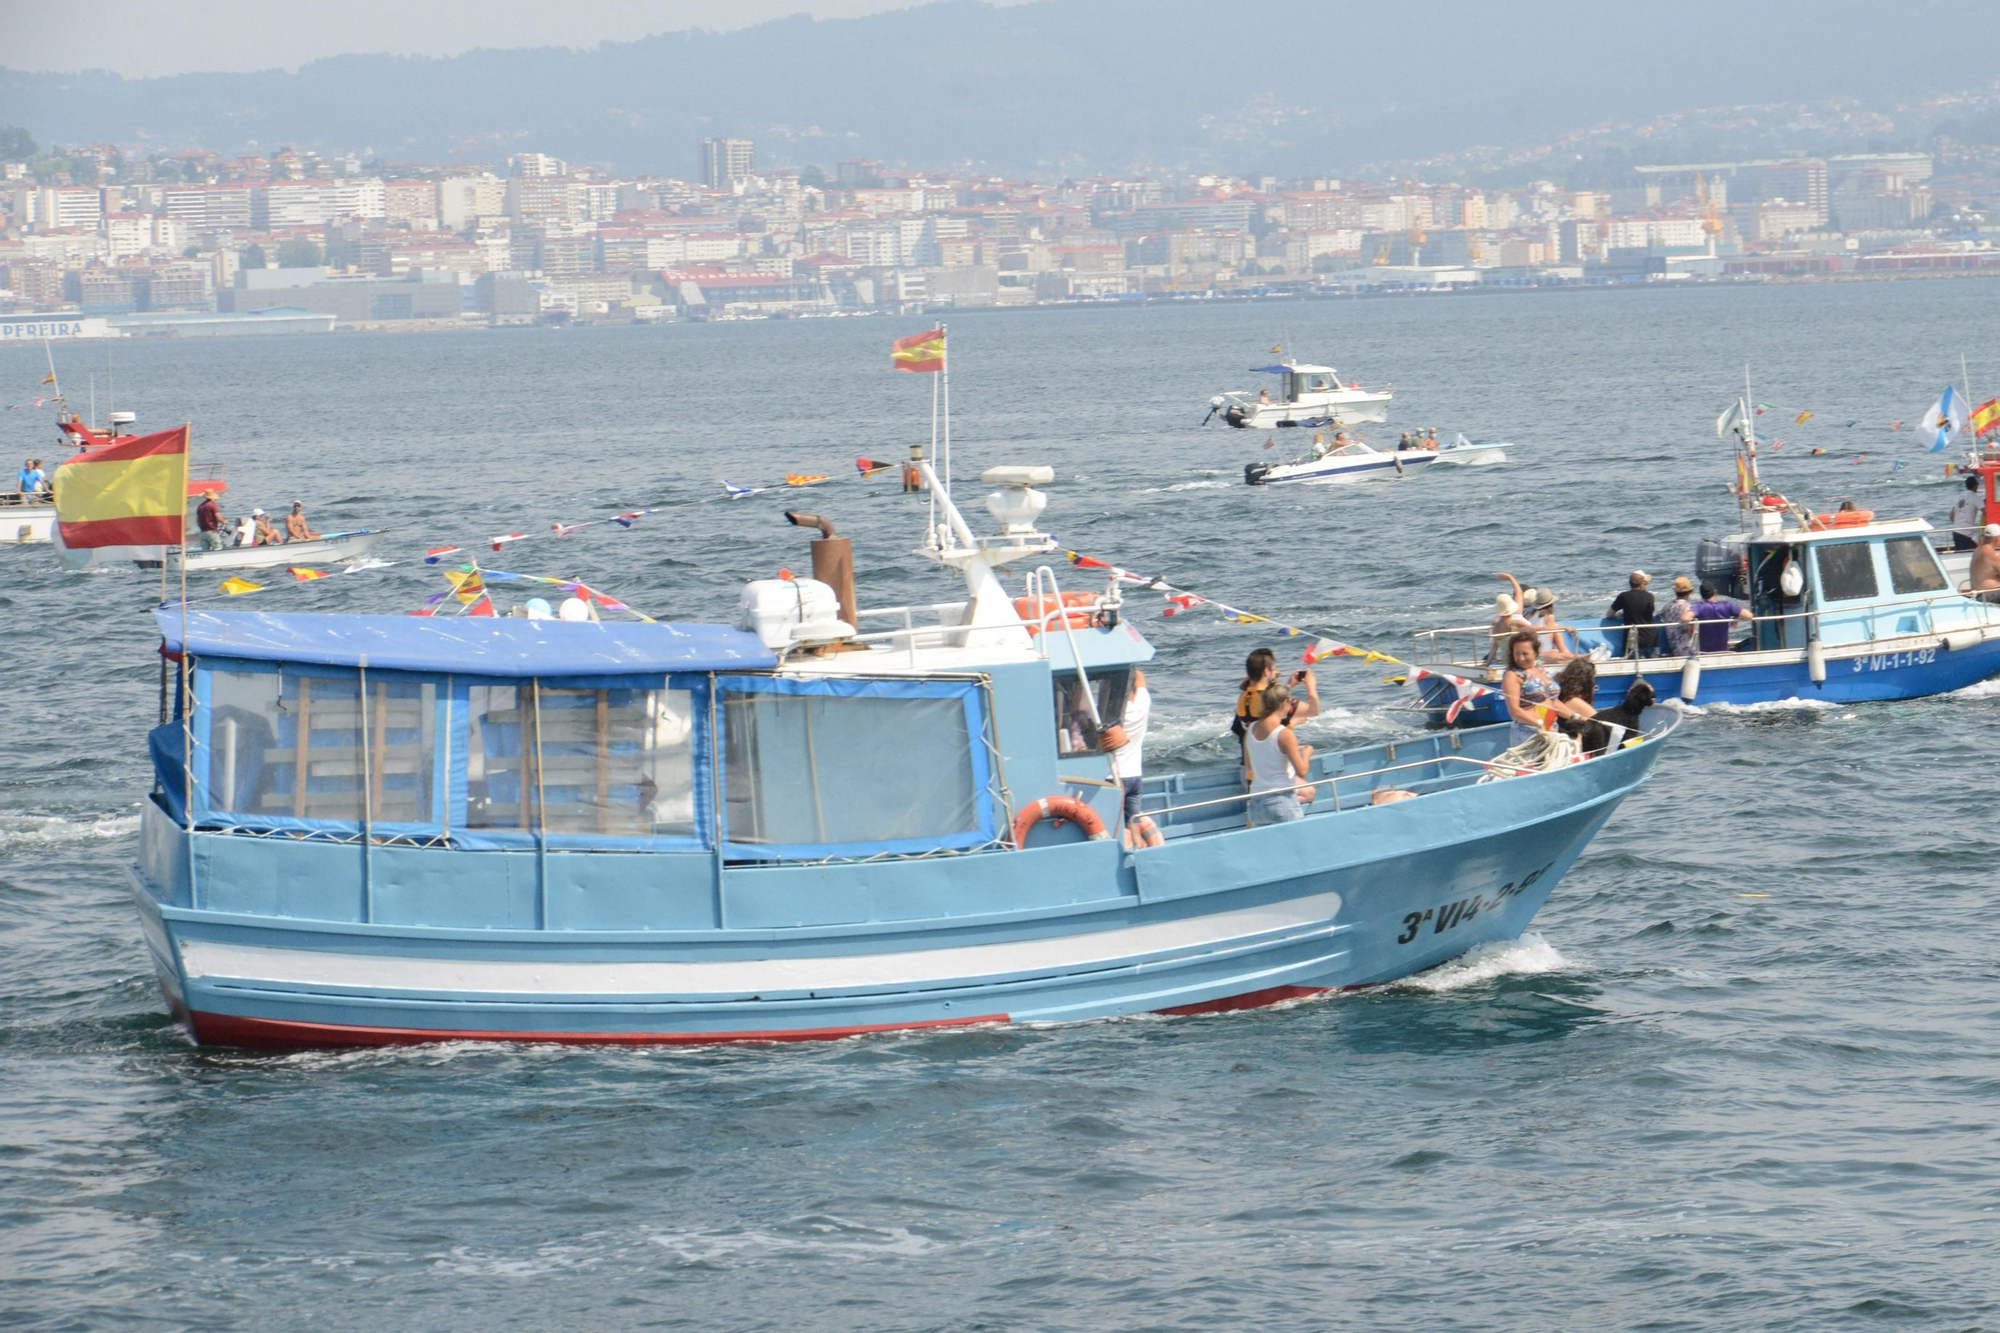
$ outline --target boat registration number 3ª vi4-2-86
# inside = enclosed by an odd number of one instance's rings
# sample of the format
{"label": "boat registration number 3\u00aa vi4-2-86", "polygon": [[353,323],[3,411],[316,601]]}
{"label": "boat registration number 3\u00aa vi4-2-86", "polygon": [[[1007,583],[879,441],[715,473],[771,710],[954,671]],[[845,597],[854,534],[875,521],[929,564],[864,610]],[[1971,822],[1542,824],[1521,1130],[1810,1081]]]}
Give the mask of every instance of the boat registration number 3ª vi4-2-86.
{"label": "boat registration number 3\u00aa vi4-2-86", "polygon": [[1414,942],[1429,924],[1431,934],[1441,934],[1474,920],[1480,913],[1496,910],[1534,885],[1553,866],[1553,861],[1533,871],[1518,881],[1507,883],[1491,893],[1480,893],[1432,908],[1409,913],[1403,919],[1403,929],[1396,942],[1403,945]]}
{"label": "boat registration number 3\u00aa vi4-2-86", "polygon": [[1873,672],[1911,666],[1929,665],[1936,660],[1937,648],[1924,648],[1853,658],[1853,672]]}

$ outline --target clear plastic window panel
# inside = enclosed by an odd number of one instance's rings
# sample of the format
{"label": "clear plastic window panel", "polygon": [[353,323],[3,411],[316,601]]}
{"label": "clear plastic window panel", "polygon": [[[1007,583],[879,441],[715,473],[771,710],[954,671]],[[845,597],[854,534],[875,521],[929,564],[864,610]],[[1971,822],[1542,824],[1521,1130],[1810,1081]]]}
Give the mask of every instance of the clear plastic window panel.
{"label": "clear plastic window panel", "polygon": [[277,820],[294,819],[360,824],[365,812],[377,823],[428,823],[433,819],[436,684],[426,680],[371,679],[364,699],[360,680],[328,678],[291,672],[213,672],[209,676],[208,805],[216,813]]}
{"label": "clear plastic window panel", "polygon": [[1884,544],[1894,593],[1903,594],[1947,591],[1948,584],[1927,539],[1921,536],[1893,537]]}
{"label": "clear plastic window panel", "polygon": [[1870,542],[1822,544],[1815,549],[1823,600],[1829,602],[1863,599],[1877,596],[1879,587],[1870,552]]}
{"label": "clear plastic window panel", "polygon": [[694,837],[693,696],[687,691],[642,689],[543,689],[539,691],[540,796],[545,829],[550,833]]}
{"label": "clear plastic window panel", "polygon": [[984,740],[969,733],[963,698],[902,698],[734,693],[724,696],[726,834],[731,843],[844,850],[865,854],[871,844],[940,841],[980,830],[980,794],[973,777],[972,746]]}
{"label": "clear plastic window panel", "polygon": [[478,685],[469,690],[470,729],[467,762],[467,827],[475,829],[541,831],[572,835],[696,837],[693,697],[688,691],[664,689],[565,689]]}
{"label": "clear plastic window panel", "polygon": [[[1083,683],[1078,680],[1073,670],[1057,672],[1053,685],[1056,719],[1058,754],[1063,757],[1085,756],[1101,753],[1099,725],[1093,722]],[[1089,691],[1096,704],[1098,722],[1104,727],[1121,723],[1130,688],[1131,667],[1119,667],[1106,670],[1088,672]]]}

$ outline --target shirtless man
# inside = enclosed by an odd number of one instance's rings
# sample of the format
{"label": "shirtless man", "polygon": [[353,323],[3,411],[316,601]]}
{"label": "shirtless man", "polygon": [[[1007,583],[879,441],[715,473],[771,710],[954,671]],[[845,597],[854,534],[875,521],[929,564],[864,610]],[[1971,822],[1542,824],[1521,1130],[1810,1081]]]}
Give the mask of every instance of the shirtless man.
{"label": "shirtless man", "polygon": [[1981,539],[1971,558],[1969,574],[1971,593],[1988,602],[2000,601],[2000,524],[1990,523],[1982,528]]}
{"label": "shirtless man", "polygon": [[285,521],[288,542],[318,539],[319,534],[310,529],[303,514],[302,503],[295,500]]}

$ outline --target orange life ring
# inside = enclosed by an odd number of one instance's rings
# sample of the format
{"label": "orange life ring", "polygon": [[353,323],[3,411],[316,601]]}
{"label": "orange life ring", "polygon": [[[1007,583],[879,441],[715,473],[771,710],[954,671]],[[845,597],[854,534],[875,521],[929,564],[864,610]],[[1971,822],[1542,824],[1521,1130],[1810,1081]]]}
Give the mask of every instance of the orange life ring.
{"label": "orange life ring", "polygon": [[1858,509],[1814,516],[1807,525],[1810,531],[1823,531],[1867,525],[1874,521],[1873,511]]}
{"label": "orange life ring", "polygon": [[1108,836],[1103,819],[1088,805],[1072,797],[1055,796],[1042,798],[1023,807],[1014,820],[1012,831],[1015,848],[1024,847],[1027,834],[1034,824],[1046,817],[1057,823],[1074,822],[1084,831],[1088,840],[1105,840]]}
{"label": "orange life ring", "polygon": [[[1029,634],[1034,635],[1042,630],[1046,618],[1050,628],[1061,628],[1065,622],[1070,628],[1090,628],[1096,621],[1096,609],[1100,599],[1096,593],[1069,590],[1052,597],[1047,594],[1015,599],[1013,605],[1017,614],[1026,624]],[[1059,608],[1070,609],[1067,617],[1057,617]]]}

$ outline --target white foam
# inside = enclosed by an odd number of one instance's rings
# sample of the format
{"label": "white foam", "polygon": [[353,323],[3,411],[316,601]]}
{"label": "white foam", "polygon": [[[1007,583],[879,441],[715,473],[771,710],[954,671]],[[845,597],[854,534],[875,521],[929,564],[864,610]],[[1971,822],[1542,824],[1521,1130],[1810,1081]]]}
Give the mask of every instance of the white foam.
{"label": "white foam", "polygon": [[937,1249],[939,1244],[899,1226],[877,1228],[824,1216],[802,1221],[783,1233],[754,1230],[721,1233],[673,1232],[652,1235],[649,1240],[686,1263],[712,1264],[737,1256],[763,1256],[775,1251],[810,1249],[814,1253],[855,1257],[923,1255]]}
{"label": "white foam", "polygon": [[1177,483],[1162,487],[1150,487],[1139,490],[1141,494],[1176,492],[1204,489],[1224,488],[1238,483],[1222,480],[1202,480]]}
{"label": "white foam", "polygon": [[2000,677],[1978,682],[1951,693],[1948,697],[1966,700],[1988,698],[2000,696]]}
{"label": "white foam", "polygon": [[1422,973],[1400,980],[1394,986],[1434,993],[1445,993],[1483,984],[1505,976],[1530,976],[1566,971],[1572,965],[1540,933],[1530,932],[1513,941],[1492,941],[1478,945],[1460,957]]}
{"label": "white foam", "polygon": [[72,821],[59,816],[28,816],[0,816],[0,848],[20,846],[48,846],[93,841],[105,841],[127,837],[139,831],[139,815],[103,816],[87,821]]}
{"label": "white foam", "polygon": [[1780,700],[1770,700],[1744,704],[1725,702],[1716,702],[1704,705],[1689,705],[1677,699],[1663,700],[1664,706],[1677,708],[1685,717],[1722,716],[1746,716],[1770,713],[1795,712],[1833,712],[1847,706],[1841,702],[1794,697]]}

